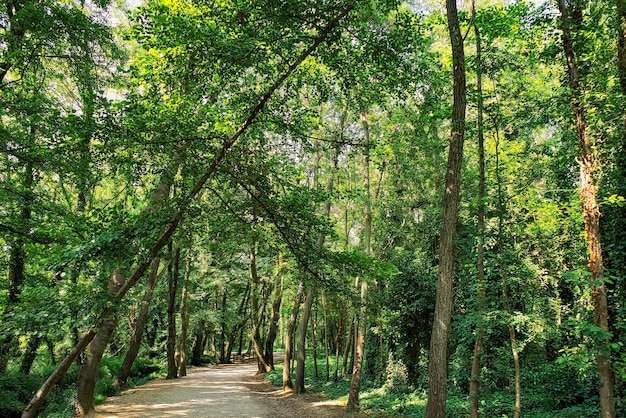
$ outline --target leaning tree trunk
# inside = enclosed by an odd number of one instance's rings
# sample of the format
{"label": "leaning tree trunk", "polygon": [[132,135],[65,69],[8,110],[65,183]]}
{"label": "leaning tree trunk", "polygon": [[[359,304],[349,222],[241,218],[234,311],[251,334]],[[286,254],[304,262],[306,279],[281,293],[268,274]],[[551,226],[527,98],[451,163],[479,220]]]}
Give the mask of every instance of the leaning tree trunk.
{"label": "leaning tree trunk", "polygon": [[452,48],[454,80],[453,86],[454,94],[449,152],[446,176],[442,226],[440,232],[438,279],[433,328],[431,336],[429,364],[429,393],[425,418],[444,418],[446,413],[447,367],[447,347],[453,300],[454,252],[460,191],[460,183],[463,147],[466,104],[466,86],[463,41],[458,20],[456,0],[446,0],[447,18]]}
{"label": "leaning tree trunk", "polygon": [[178,378],[178,370],[176,362],[176,306],[177,286],[179,270],[180,248],[178,246],[171,252],[172,256],[172,260],[169,266],[168,277],[168,304],[167,315],[168,319],[167,350],[167,365],[168,370],[166,379],[174,379]]}
{"label": "leaning tree trunk", "polygon": [[294,389],[291,379],[291,361],[293,354],[293,345],[298,315],[304,292],[303,284],[301,281],[298,285],[294,305],[288,320],[287,333],[285,340],[285,348],[283,374],[283,391],[290,391]]}
{"label": "leaning tree trunk", "polygon": [[137,357],[146,323],[147,323],[149,307],[153,296],[154,289],[156,285],[158,277],[158,270],[160,262],[159,257],[152,260],[151,271],[148,277],[146,289],[141,305],[140,311],[137,318],[134,331],[129,343],[129,347],[125,357],[118,373],[117,381],[120,388],[126,388],[128,379],[132,365]]}
{"label": "leaning tree trunk", "polygon": [[485,252],[484,248],[485,232],[485,161],[484,136],[483,111],[484,107],[482,91],[482,54],[480,33],[475,18],[475,0],[471,2],[471,10],[476,46],[476,72],[477,94],[477,128],[479,163],[479,179],[477,235],[477,279],[478,319],[470,378],[469,396],[470,418],[478,418],[481,360],[485,330],[486,293],[485,280],[484,258]]}
{"label": "leaning tree trunk", "polygon": [[[118,316],[113,316],[102,325],[91,342],[85,356],[85,360],[80,370],[77,380],[76,387],[77,389],[76,402],[77,411],[79,416],[91,416],[95,413],[94,400],[95,385],[97,380],[101,360],[110,338],[117,324]],[[125,277],[117,269],[112,275],[109,281],[107,291],[114,296],[120,289],[125,281]]]}
{"label": "leaning tree trunk", "polygon": [[[591,141],[586,122],[586,111],[582,99],[580,82],[570,27],[570,22],[565,0],[557,0],[561,16],[562,41],[568,69],[570,93],[570,103],[576,122],[576,136],[578,141],[580,172],[580,192],[582,203],[589,257],[588,262],[588,268],[591,274],[589,279],[592,284],[592,305],[594,309],[594,325],[601,330],[603,335],[609,335],[609,323],[607,301],[607,292],[604,280],[603,263],[600,234],[600,213],[597,201],[597,188],[594,178],[594,173],[599,168],[599,163],[594,155]],[[598,368],[600,407],[602,418],[612,418],[616,416],[612,374],[610,363],[609,339],[603,336],[596,341],[598,350],[596,356]]]}

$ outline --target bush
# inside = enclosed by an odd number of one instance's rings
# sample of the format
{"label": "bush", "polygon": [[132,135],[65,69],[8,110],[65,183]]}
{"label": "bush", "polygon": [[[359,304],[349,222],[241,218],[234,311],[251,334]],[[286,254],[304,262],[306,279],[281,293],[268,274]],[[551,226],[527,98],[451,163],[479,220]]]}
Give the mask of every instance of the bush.
{"label": "bush", "polygon": [[386,369],[386,380],[384,386],[387,391],[391,393],[405,393],[410,391],[407,367],[401,359],[394,361],[392,353],[389,354],[388,363]]}
{"label": "bush", "polygon": [[15,374],[0,376],[0,416],[8,418],[15,417],[20,417],[22,411],[30,400],[35,392],[40,386],[42,382],[40,378],[30,375]]}

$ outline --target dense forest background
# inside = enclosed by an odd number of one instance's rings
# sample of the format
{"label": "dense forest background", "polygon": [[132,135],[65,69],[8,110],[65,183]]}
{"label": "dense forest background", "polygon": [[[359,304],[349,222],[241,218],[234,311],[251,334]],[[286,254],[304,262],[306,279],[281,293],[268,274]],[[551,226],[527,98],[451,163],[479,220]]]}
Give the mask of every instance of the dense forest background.
{"label": "dense forest background", "polygon": [[[317,382],[319,388],[343,388],[350,409],[378,409],[421,417],[455,416],[602,417],[626,416],[626,205],[626,0],[496,1],[456,2],[373,0],[169,0],[117,3],[107,0],[5,0],[0,13],[0,416],[89,416],[96,401],[161,370],[171,379],[185,374],[186,365],[228,361],[247,352],[286,389],[302,392]],[[279,348],[294,358],[275,368],[271,353]]]}

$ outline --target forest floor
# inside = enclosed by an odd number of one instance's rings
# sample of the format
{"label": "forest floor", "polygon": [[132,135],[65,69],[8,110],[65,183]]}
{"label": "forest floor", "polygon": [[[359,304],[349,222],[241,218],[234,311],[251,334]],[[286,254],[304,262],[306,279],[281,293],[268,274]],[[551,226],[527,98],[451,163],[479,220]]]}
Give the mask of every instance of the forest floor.
{"label": "forest floor", "polygon": [[[120,395],[108,398],[104,403],[96,407],[96,418],[169,417],[227,417],[272,418],[276,417],[321,418],[344,417],[348,415],[345,405],[339,402],[325,400],[317,393],[305,393],[296,396],[272,385],[261,375],[257,375],[257,363],[250,363],[191,368],[187,376],[175,380],[155,379],[144,384],[122,392]],[[350,414],[351,417],[365,417],[366,415]]]}

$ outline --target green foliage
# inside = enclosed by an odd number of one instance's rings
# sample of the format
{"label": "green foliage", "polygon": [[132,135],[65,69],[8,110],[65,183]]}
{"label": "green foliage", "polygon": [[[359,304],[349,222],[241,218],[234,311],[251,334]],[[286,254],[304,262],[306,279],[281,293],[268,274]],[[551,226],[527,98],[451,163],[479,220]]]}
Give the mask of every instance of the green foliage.
{"label": "green foliage", "polygon": [[15,375],[5,374],[0,377],[0,415],[8,418],[20,416],[22,411],[31,398],[33,393],[39,388],[40,383],[40,379],[34,376]]}

